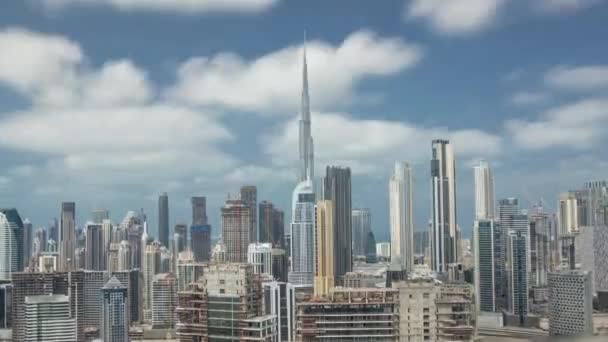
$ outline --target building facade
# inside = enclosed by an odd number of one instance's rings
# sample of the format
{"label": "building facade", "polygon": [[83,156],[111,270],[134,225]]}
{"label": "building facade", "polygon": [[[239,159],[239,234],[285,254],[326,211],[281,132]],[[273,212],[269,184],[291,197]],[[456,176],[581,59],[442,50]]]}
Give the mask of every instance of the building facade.
{"label": "building facade", "polygon": [[241,200],[234,200],[228,199],[221,210],[222,228],[222,235],[223,241],[226,247],[226,260],[229,262],[246,262],[248,246],[251,241],[251,207]]}
{"label": "building facade", "polygon": [[475,285],[476,291],[477,307],[480,311],[493,312],[500,312],[501,309],[506,308],[502,287],[504,283],[505,266],[501,262],[502,248],[501,244],[502,238],[502,230],[499,223],[492,219],[475,220],[474,232],[475,272]]}
{"label": "building facade", "polygon": [[331,166],[326,167],[326,175],[324,179],[324,199],[332,201],[334,207],[333,211],[334,231],[333,243],[335,281],[337,284],[341,284],[342,278],[346,273],[352,271],[352,216],[351,183],[351,172],[350,168],[346,168]]}
{"label": "building facade", "polygon": [[75,202],[62,202],[61,211],[60,231],[59,242],[59,269],[63,271],[69,271],[75,268],[75,251],[76,247],[75,216]]}
{"label": "building facade", "polygon": [[358,208],[352,210],[352,249],[353,256],[361,257],[366,255],[365,251],[367,244],[367,238],[372,228],[372,219],[371,210],[364,208]]}
{"label": "building facade", "polygon": [[448,140],[433,140],[432,145],[431,176],[432,201],[431,224],[431,264],[434,271],[442,273],[447,271],[447,265],[458,261],[458,232],[456,216],[455,179],[455,165],[453,148]]}
{"label": "building facade", "polygon": [[11,281],[12,273],[22,271],[24,263],[24,247],[23,249],[24,240],[23,236],[24,232],[24,224],[19,214],[16,209],[0,209],[0,280],[7,281]]}
{"label": "building facade", "polygon": [[334,202],[327,200],[319,200],[315,207],[315,260],[316,262],[314,284],[314,295],[320,297],[328,295],[329,291],[334,287],[336,274],[334,269],[335,265],[334,258],[336,257],[334,247],[335,230],[334,223]]}
{"label": "building facade", "polygon": [[390,220],[391,248],[393,260],[406,269],[412,270],[414,262],[414,236],[413,213],[413,173],[411,167],[406,162],[396,162],[394,172],[389,181],[389,198]]}
{"label": "building facade", "polygon": [[190,228],[190,236],[191,250],[194,256],[195,261],[200,262],[205,262],[210,260],[211,248],[211,227],[208,223],[203,225],[192,225]]}
{"label": "building facade", "polygon": [[169,240],[169,201],[167,193],[162,193],[158,199],[158,238],[161,244],[166,247],[170,247]]}
{"label": "building facade", "polygon": [[170,328],[174,328],[177,321],[175,311],[176,313],[177,301],[177,280],[173,274],[170,273],[156,274],[152,283],[152,325],[155,329],[158,328],[165,329]]}
{"label": "building facade", "polygon": [[591,275],[589,272],[576,270],[564,270],[562,271],[549,273],[548,277],[549,289],[549,332],[551,336],[560,336],[589,335],[593,334],[593,306],[592,302],[593,298],[591,280]]}
{"label": "building facade", "polygon": [[313,191],[313,184],[311,180],[307,180],[299,183],[294,190],[292,198],[292,206],[293,210],[290,239],[291,255],[291,269],[289,275],[289,283],[296,285],[307,285],[312,287],[314,280],[314,255],[315,251],[314,230],[314,217],[315,195]]}
{"label": "building facade", "polygon": [[129,323],[129,317],[128,312],[129,307],[128,294],[128,288],[121,283],[116,277],[112,277],[101,289],[103,301],[103,308],[101,336],[105,342],[128,342]]}
{"label": "building facade", "polygon": [[488,219],[492,219],[496,218],[495,210],[494,181],[491,168],[486,161],[481,161],[474,168],[475,196],[475,216],[477,220]]}
{"label": "building facade", "polygon": [[65,295],[39,295],[25,297],[25,337],[22,341],[29,342],[77,341],[76,319],[71,316],[70,303],[69,297]]}
{"label": "building facade", "polygon": [[243,202],[249,209],[249,215],[250,225],[249,234],[250,242],[255,242],[259,241],[259,236],[257,220],[257,187],[252,185],[241,186],[240,193],[240,198]]}
{"label": "building facade", "polygon": [[264,275],[271,278],[273,273],[272,268],[273,265],[272,260],[272,243],[251,243],[248,247],[248,253],[247,262],[253,266],[254,274]]}
{"label": "building facade", "polygon": [[191,198],[192,212],[192,225],[204,225],[208,224],[207,220],[206,207],[206,197],[202,196],[195,196]]}

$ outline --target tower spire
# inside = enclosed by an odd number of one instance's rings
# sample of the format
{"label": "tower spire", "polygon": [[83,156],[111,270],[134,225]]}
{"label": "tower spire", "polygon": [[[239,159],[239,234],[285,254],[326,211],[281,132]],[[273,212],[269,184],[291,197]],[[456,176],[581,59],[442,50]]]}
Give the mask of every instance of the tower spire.
{"label": "tower spire", "polygon": [[311,134],[310,108],[309,99],[306,46],[307,42],[306,31],[304,31],[303,54],[302,79],[302,88],[301,109],[299,125],[299,152],[300,160],[298,181],[311,180],[314,178],[314,166],[313,161],[314,157],[313,142]]}

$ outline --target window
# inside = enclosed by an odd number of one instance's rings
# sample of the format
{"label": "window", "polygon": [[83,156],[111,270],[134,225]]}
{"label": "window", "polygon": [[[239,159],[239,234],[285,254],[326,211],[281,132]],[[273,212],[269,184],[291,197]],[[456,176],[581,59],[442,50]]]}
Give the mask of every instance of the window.
{"label": "window", "polygon": [[224,285],[225,284],[225,280],[223,279],[220,280],[220,285]]}
{"label": "window", "polygon": [[429,297],[429,293],[424,293],[423,296],[424,299],[428,299]]}

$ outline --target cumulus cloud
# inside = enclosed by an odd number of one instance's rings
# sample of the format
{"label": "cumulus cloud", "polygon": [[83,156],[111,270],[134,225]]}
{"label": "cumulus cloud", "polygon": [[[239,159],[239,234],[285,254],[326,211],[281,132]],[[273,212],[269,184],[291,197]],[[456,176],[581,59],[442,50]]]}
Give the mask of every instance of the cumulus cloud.
{"label": "cumulus cloud", "polygon": [[[231,53],[221,53],[211,57],[195,57],[184,62],[179,68],[177,84],[167,92],[171,98],[196,105],[217,106],[246,111],[255,111],[260,113],[297,112],[301,91],[302,63],[302,46],[291,46],[249,61]],[[308,42],[307,47],[312,108],[326,108],[350,102],[359,83],[369,77],[392,75],[411,67],[420,60],[422,53],[421,48],[400,38],[383,38],[370,31],[359,31],[350,35],[338,46],[319,41]]]}
{"label": "cumulus cloud", "polygon": [[552,109],[541,115],[539,119],[534,121],[524,120],[511,120],[506,123],[507,130],[511,135],[515,143],[522,148],[533,150],[556,147],[562,147],[576,149],[587,149],[591,148],[602,139],[606,138],[606,132],[605,128],[608,123],[608,98],[596,98],[583,100],[563,106]]}
{"label": "cumulus cloud", "polygon": [[548,13],[566,13],[575,12],[592,6],[600,3],[605,0],[540,0],[537,4],[538,8],[541,12]]}
{"label": "cumulus cloud", "polygon": [[71,6],[103,6],[110,7],[116,10],[130,12],[138,11],[151,12],[168,12],[188,14],[189,13],[232,12],[251,13],[260,12],[268,9],[279,2],[279,0],[42,0],[44,5],[51,10],[56,10]]}
{"label": "cumulus cloud", "polygon": [[[446,138],[451,140],[454,145],[457,158],[494,156],[501,153],[502,141],[500,137],[494,134],[474,129],[462,130],[450,130],[440,127],[425,127],[402,121],[394,121],[359,119],[343,113],[313,113],[312,126],[315,148],[316,166],[320,172],[325,165],[332,164],[351,166],[354,173],[371,175],[385,172],[395,160],[406,160],[417,163],[428,160],[431,147],[431,140],[437,138]],[[272,134],[260,140],[266,152],[277,166],[286,167],[295,165],[298,140],[297,135],[298,119],[294,118],[279,128]]]}
{"label": "cumulus cloud", "polygon": [[563,89],[572,90],[591,90],[601,88],[608,88],[608,65],[566,66],[562,65],[550,69],[545,75],[545,83],[550,86]]}
{"label": "cumulus cloud", "polygon": [[117,60],[108,62],[98,69],[89,66],[85,55],[78,44],[64,37],[60,36],[42,34],[17,28],[10,28],[0,31],[0,65],[0,83],[6,84],[31,100],[35,105],[43,107],[96,106],[106,106],[144,103],[150,99],[152,92],[146,73],[128,60]]}
{"label": "cumulus cloud", "polygon": [[405,9],[405,18],[410,19],[421,19],[427,21],[431,28],[441,34],[456,35],[461,35],[474,33],[482,30],[492,25],[496,19],[499,11],[505,6],[506,0],[411,0]]}

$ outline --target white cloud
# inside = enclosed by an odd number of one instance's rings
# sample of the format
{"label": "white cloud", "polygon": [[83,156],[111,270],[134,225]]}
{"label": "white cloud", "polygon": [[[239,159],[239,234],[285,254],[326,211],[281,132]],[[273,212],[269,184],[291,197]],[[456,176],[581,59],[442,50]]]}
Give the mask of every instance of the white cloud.
{"label": "white cloud", "polygon": [[0,81],[13,88],[30,99],[39,107],[104,106],[139,104],[144,103],[150,99],[152,92],[146,73],[128,60],[109,61],[99,69],[89,67],[84,54],[78,44],[60,36],[47,35],[16,28],[0,30],[0,69]]}
{"label": "white cloud", "polygon": [[549,94],[542,92],[534,92],[522,91],[514,94],[508,99],[509,103],[518,106],[523,106],[541,104],[546,102],[550,98]]}
{"label": "white cloud", "polygon": [[[457,158],[494,156],[501,153],[501,138],[493,134],[474,129],[453,131],[440,127],[422,127],[403,121],[393,121],[357,119],[346,114],[334,113],[313,113],[312,126],[315,149],[316,167],[320,171],[328,164],[351,166],[354,173],[372,175],[386,172],[395,160],[406,160],[417,164],[429,158],[432,138],[448,138],[453,142]],[[295,165],[298,140],[297,135],[297,117],[281,127],[273,134],[262,139],[261,142],[275,166],[288,167]]]}
{"label": "white cloud", "polygon": [[606,137],[606,132],[605,128],[608,123],[608,99],[602,98],[584,100],[552,109],[541,115],[540,119],[535,121],[519,120],[511,120],[506,123],[507,130],[512,136],[516,144],[525,149],[535,150],[554,147],[562,147],[578,149],[588,149],[593,147],[602,139]]}
{"label": "white cloud", "polygon": [[[180,66],[177,85],[167,92],[172,98],[194,104],[201,105],[227,107],[233,109],[266,113],[286,112],[293,113],[298,111],[301,91],[302,63],[302,46],[291,46],[248,61],[232,53],[221,53],[211,57],[198,57],[189,59]],[[369,31],[359,31],[350,35],[337,47],[321,41],[312,41],[307,44],[307,54],[312,108],[325,108],[351,102],[357,85],[364,79],[370,77],[392,75],[411,67],[421,58],[422,52],[418,46],[410,44],[399,38],[382,38]]]}
{"label": "white cloud", "polygon": [[53,101],[61,96],[63,102],[68,95],[64,94],[63,89],[72,86],[75,80],[78,66],[83,61],[84,56],[79,46],[74,42],[60,36],[40,34],[17,28],[9,28],[0,31],[0,81],[14,88],[23,94],[37,98],[44,102],[48,100]]}
{"label": "white cloud", "polygon": [[260,12],[268,9],[279,2],[279,0],[42,0],[44,5],[48,8],[54,10],[61,9],[68,6],[108,6],[120,11],[126,11],[130,12],[137,11],[168,12],[188,14],[193,13],[228,12],[239,12],[243,13],[252,12]]}
{"label": "white cloud", "polygon": [[405,13],[406,18],[422,19],[427,20],[432,29],[443,34],[456,35],[471,34],[482,30],[492,25],[496,19],[499,11],[507,1],[505,0],[411,0],[406,8]]}
{"label": "white cloud", "polygon": [[590,90],[600,88],[608,88],[608,65],[589,65],[576,67],[568,66],[558,66],[551,69],[545,74],[545,83],[553,87],[571,90]]}
{"label": "white cloud", "polygon": [[546,13],[562,13],[573,12],[587,8],[600,3],[605,0],[540,0],[537,4],[539,10]]}

